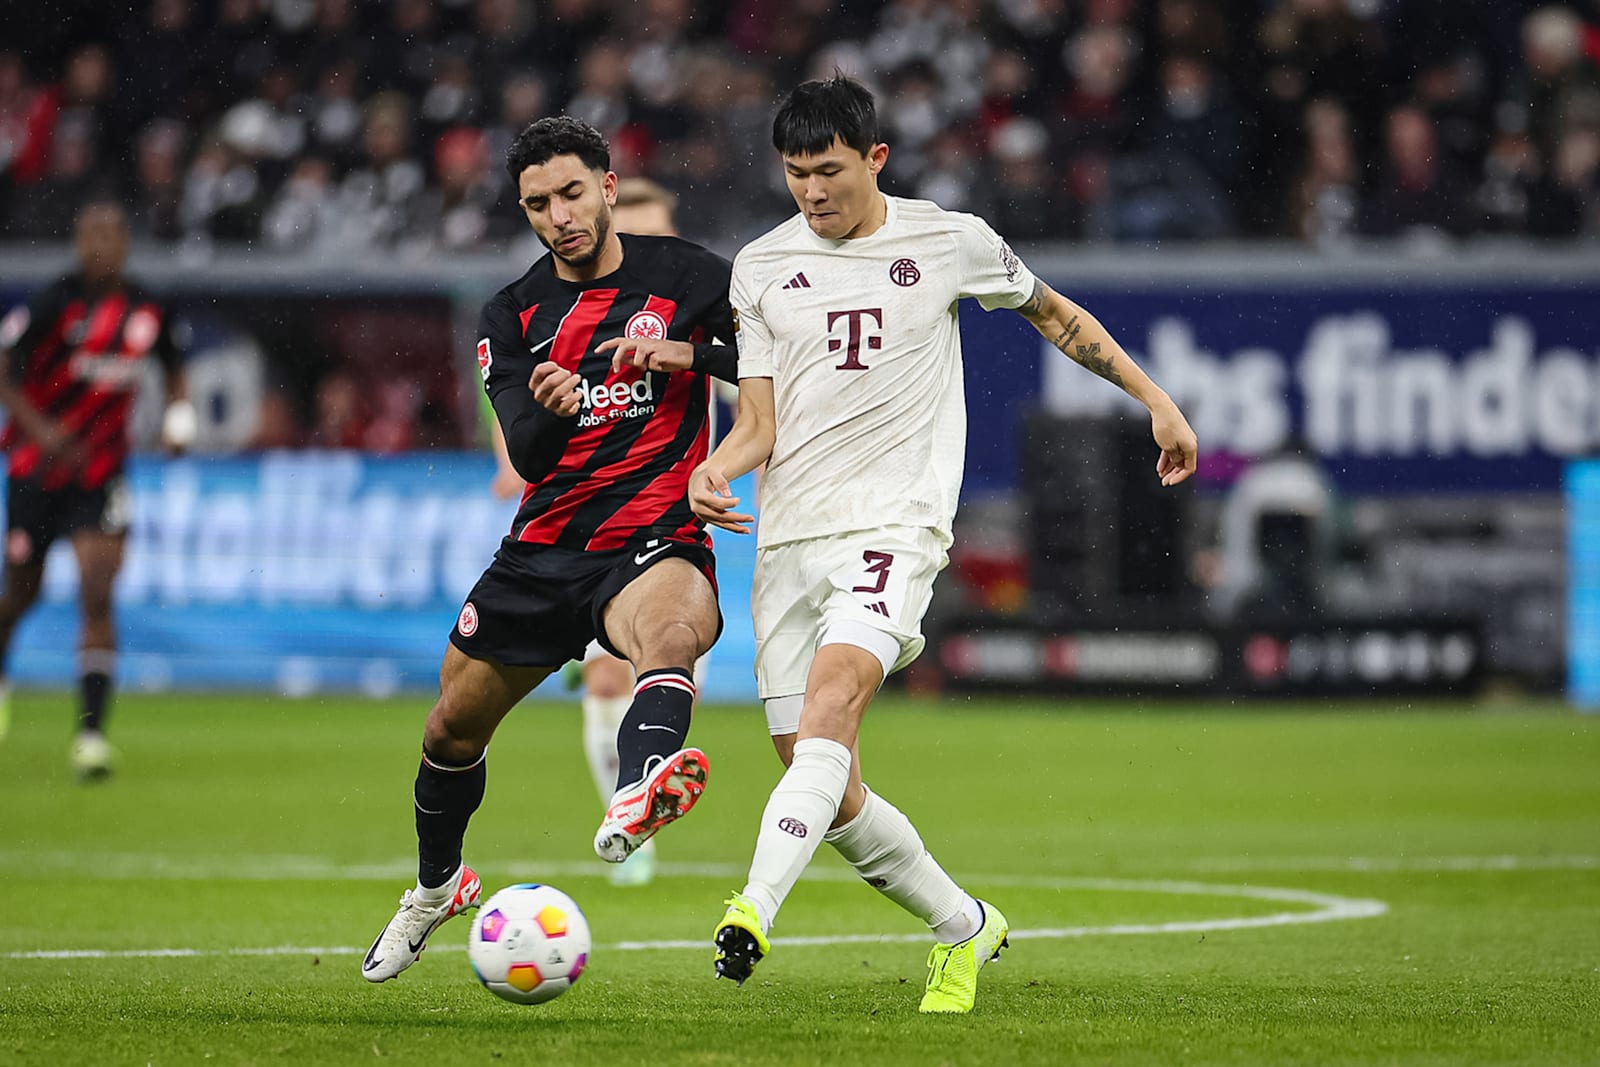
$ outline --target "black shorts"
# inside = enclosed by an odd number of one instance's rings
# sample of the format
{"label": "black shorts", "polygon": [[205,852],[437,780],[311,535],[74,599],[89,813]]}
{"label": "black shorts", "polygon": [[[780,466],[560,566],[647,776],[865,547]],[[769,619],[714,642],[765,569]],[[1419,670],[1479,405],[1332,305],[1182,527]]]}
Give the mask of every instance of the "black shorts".
{"label": "black shorts", "polygon": [[56,490],[46,490],[37,482],[27,479],[13,479],[8,482],[6,558],[13,565],[42,559],[54,540],[87,528],[110,534],[124,534],[128,530],[131,514],[128,492],[122,478],[118,475],[93,490],[72,486]]}
{"label": "black shorts", "polygon": [[[715,559],[709,548],[698,544],[665,540],[645,542],[643,546],[596,552],[525,543],[506,537],[463,605],[449,640],[470,657],[516,667],[558,667],[570,660],[581,659],[590,640],[597,640],[611,655],[622,656],[605,637],[602,621],[604,608],[626,585],[663,558],[684,558],[697,567],[716,590]],[[722,616],[718,613],[718,636],[722,628]]]}

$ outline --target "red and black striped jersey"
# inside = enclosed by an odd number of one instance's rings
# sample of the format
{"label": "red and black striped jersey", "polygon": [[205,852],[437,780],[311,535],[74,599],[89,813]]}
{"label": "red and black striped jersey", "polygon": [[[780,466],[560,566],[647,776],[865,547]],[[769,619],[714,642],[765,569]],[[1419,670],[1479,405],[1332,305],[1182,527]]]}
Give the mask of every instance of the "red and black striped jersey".
{"label": "red and black striped jersey", "polygon": [[149,357],[158,358],[170,374],[181,366],[182,354],[173,337],[169,313],[139,287],[125,283],[105,292],[92,292],[79,275],[63,277],[0,321],[0,349],[6,356],[5,371],[39,413],[62,424],[81,443],[85,459],[76,469],[44,461],[40,448],[10,419],[0,440],[0,447],[9,453],[10,477],[37,479],[46,489],[97,488],[123,469],[129,449],[128,421]]}
{"label": "red and black striped jersey", "polygon": [[[587,550],[619,549],[650,538],[710,543],[704,526],[687,504],[687,477],[708,453],[709,380],[700,372],[644,372],[631,368],[612,373],[610,352],[596,352],[599,343],[622,336],[725,343],[728,358],[716,360],[720,376],[734,377],[733,318],[727,295],[731,264],[708,250],[677,238],[622,235],[624,259],[617,271],[591,282],[560,280],[548,254],[488,302],[481,317],[477,355],[485,386],[505,435],[511,462],[528,483],[510,535],[519,541]],[[579,414],[559,417],[533,400],[528,381],[536,364],[548,359],[581,375]]]}

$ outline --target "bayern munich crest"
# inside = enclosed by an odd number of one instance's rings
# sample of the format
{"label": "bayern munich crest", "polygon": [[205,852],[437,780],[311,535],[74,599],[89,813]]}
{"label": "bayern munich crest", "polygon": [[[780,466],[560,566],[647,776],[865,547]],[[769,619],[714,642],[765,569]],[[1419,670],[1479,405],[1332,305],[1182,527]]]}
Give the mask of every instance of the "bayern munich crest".
{"label": "bayern munich crest", "polygon": [[474,604],[469,601],[462,608],[458,618],[457,627],[458,632],[464,637],[470,637],[476,632],[479,622],[478,614]]}
{"label": "bayern munich crest", "polygon": [[897,286],[906,287],[914,285],[921,279],[920,271],[913,259],[909,258],[900,258],[893,262],[888,270],[890,278]]}
{"label": "bayern munich crest", "polygon": [[631,317],[625,326],[624,335],[631,339],[664,339],[667,332],[667,322],[659,313],[649,310],[642,310]]}

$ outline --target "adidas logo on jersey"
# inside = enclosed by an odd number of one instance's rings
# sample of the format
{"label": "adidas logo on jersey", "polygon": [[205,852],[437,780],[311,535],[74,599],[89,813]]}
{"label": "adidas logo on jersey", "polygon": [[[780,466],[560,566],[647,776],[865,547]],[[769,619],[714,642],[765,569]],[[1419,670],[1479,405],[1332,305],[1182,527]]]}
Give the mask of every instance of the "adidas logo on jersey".
{"label": "adidas logo on jersey", "polygon": [[811,285],[802,272],[797,274],[781,287],[783,290],[810,288]]}

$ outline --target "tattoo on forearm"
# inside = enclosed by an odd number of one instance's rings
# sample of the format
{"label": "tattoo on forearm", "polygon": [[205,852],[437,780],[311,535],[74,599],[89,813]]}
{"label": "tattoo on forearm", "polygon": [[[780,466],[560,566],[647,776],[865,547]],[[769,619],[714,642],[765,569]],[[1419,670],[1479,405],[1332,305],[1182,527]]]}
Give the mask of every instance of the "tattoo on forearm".
{"label": "tattoo on forearm", "polygon": [[1081,330],[1078,316],[1074,315],[1064,328],[1053,338],[1051,343],[1065,354],[1072,355],[1069,347],[1078,335]]}
{"label": "tattoo on forearm", "polygon": [[1047,289],[1043,282],[1036,279],[1033,291],[1028,300],[1018,309],[1019,313],[1026,317],[1036,316],[1042,312],[1046,297]]}
{"label": "tattoo on forearm", "polygon": [[1074,353],[1069,353],[1080,365],[1119,387],[1123,387],[1123,380],[1111,357],[1100,356],[1101,346],[1096,342],[1086,345],[1078,344]]}

